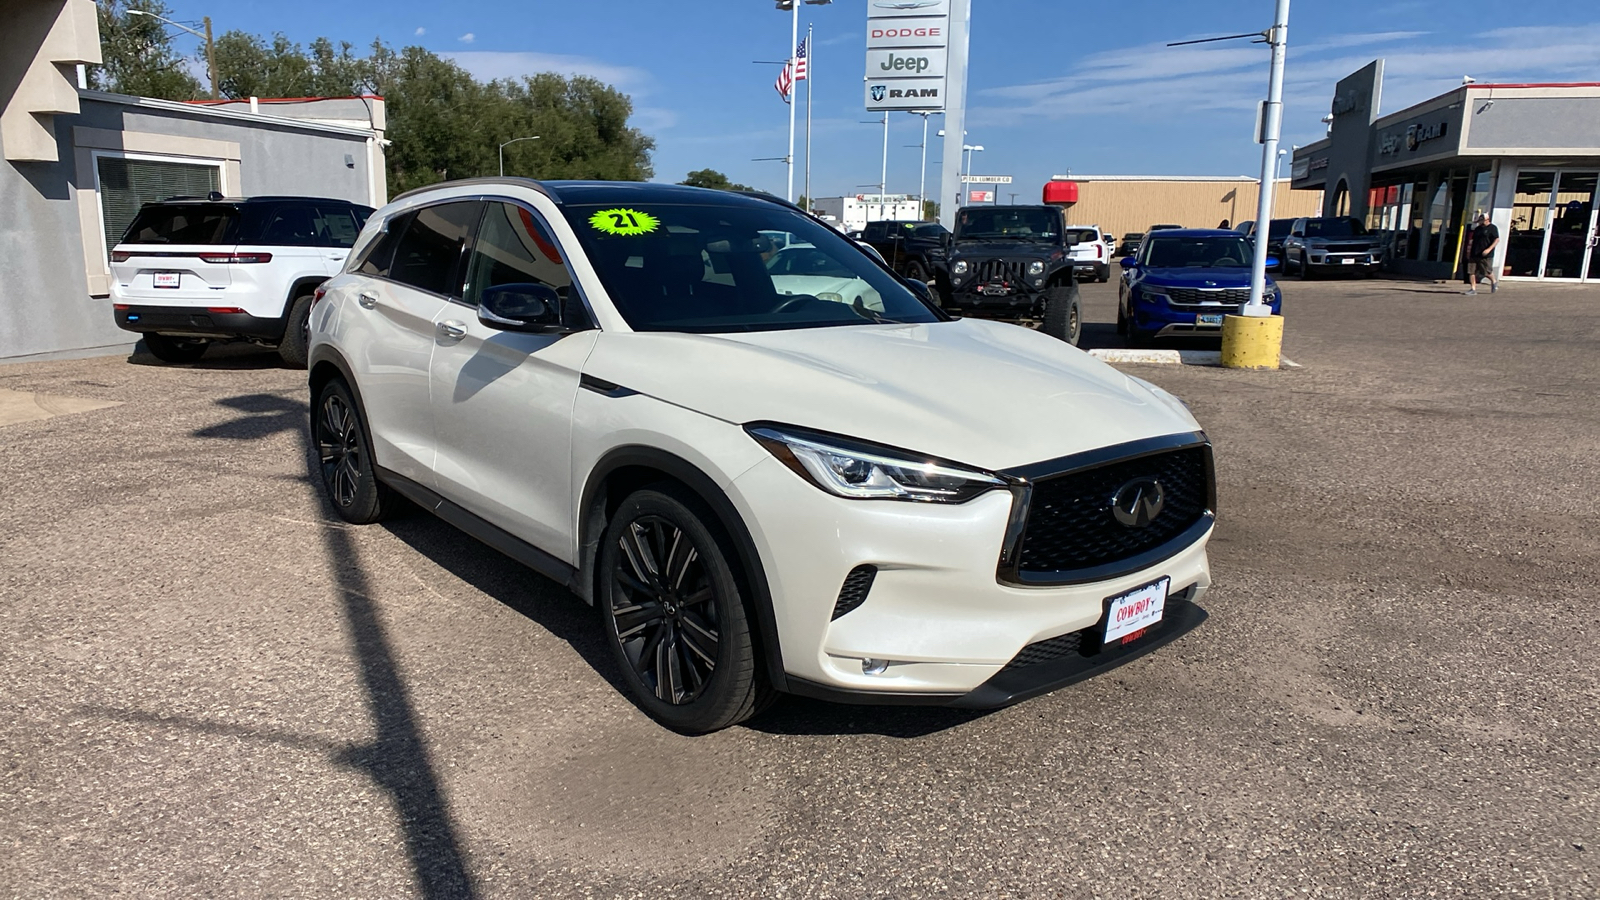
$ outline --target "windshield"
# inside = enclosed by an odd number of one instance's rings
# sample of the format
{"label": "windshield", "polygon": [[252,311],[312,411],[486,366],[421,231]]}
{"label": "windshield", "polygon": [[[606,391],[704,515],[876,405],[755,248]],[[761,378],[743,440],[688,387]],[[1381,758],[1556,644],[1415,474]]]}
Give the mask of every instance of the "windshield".
{"label": "windshield", "polygon": [[1368,234],[1367,230],[1361,221],[1351,218],[1332,218],[1328,219],[1312,219],[1307,221],[1305,237],[1343,237],[1364,236]]}
{"label": "windshield", "polygon": [[123,244],[235,244],[236,227],[239,216],[239,210],[232,206],[209,203],[192,205],[146,205],[136,216],[122,239]]}
{"label": "windshield", "polygon": [[957,218],[957,233],[961,239],[1014,239],[1032,241],[1047,240],[1054,241],[1061,230],[1060,215],[1052,209],[1034,208],[1002,208],[985,209],[973,208],[962,209]]}
{"label": "windshield", "polygon": [[860,250],[833,230],[791,210],[775,205],[758,207],[644,204],[623,208],[595,205],[573,205],[562,208],[621,315],[634,330],[710,333],[759,331],[882,323],[926,323],[942,318]]}
{"label": "windshield", "polygon": [[1146,265],[1155,268],[1180,268],[1184,267],[1231,268],[1247,266],[1252,258],[1252,250],[1244,237],[1212,236],[1165,236],[1157,234],[1145,238]]}

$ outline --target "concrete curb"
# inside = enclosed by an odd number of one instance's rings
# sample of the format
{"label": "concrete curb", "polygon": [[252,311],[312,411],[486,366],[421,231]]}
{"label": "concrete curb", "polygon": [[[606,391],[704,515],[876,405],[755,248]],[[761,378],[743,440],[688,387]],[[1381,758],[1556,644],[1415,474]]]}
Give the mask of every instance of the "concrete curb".
{"label": "concrete curb", "polygon": [[[1108,363],[1137,364],[1177,364],[1199,366],[1221,366],[1221,351],[1178,349],[1146,349],[1096,348],[1088,351],[1089,355]],[[1299,364],[1285,357],[1280,357],[1282,368],[1301,368]]]}

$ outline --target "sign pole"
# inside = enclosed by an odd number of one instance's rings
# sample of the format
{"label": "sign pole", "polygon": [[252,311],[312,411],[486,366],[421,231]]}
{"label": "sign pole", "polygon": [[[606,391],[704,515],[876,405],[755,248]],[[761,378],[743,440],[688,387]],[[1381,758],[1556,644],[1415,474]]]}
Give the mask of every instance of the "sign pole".
{"label": "sign pole", "polygon": [[811,151],[813,78],[815,69],[814,44],[813,38],[814,26],[808,22],[807,55],[807,109],[805,139],[806,158],[804,184],[805,208],[808,213],[812,205],[811,182]]}
{"label": "sign pole", "polygon": [[918,198],[920,207],[918,217],[920,221],[927,215],[926,204],[926,176],[928,120],[931,113],[925,111],[918,114],[923,118],[922,140],[920,145],[921,153],[921,174],[919,184]]}
{"label": "sign pole", "polygon": [[952,230],[963,185],[960,180],[965,128],[969,41],[971,22],[971,0],[950,0],[948,57],[945,84],[945,136],[942,159],[939,198],[941,223]]}
{"label": "sign pole", "polygon": [[[795,96],[798,90],[797,83],[791,80],[789,102],[789,134],[788,153],[786,158],[787,176],[787,189],[786,198],[791,204],[794,200],[794,166],[796,121]],[[787,60],[792,79],[797,61],[796,56],[798,45],[798,19],[799,3],[794,1],[791,5],[792,16],[791,23],[790,55]]]}
{"label": "sign pole", "polygon": [[889,111],[883,111],[883,143],[882,166],[879,186],[880,212],[880,221],[886,217],[886,185],[887,163],[889,131]]}

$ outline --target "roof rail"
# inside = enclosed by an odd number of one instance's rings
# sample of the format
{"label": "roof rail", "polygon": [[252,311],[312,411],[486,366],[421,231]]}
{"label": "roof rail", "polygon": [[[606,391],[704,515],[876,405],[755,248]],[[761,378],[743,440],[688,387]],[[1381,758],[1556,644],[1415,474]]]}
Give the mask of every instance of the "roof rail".
{"label": "roof rail", "polygon": [[412,189],[390,199],[391,203],[413,196],[440,189],[474,185],[505,185],[509,183],[517,186],[530,188],[543,194],[559,205],[562,201],[558,193],[543,183],[534,179],[518,176],[486,176],[443,181]]}

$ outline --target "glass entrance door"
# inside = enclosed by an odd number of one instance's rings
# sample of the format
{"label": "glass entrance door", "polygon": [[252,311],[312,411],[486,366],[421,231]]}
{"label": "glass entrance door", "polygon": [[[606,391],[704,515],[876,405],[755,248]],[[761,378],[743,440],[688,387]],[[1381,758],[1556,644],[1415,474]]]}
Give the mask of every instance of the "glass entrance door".
{"label": "glass entrance door", "polygon": [[1594,233],[1595,194],[1600,173],[1579,171],[1559,171],[1549,216],[1549,235],[1543,275],[1553,279],[1582,279],[1587,276]]}

